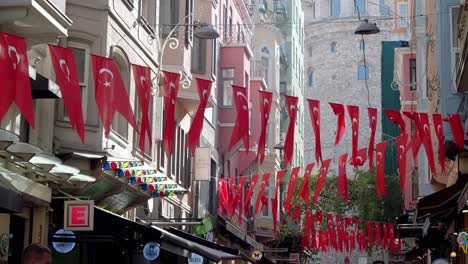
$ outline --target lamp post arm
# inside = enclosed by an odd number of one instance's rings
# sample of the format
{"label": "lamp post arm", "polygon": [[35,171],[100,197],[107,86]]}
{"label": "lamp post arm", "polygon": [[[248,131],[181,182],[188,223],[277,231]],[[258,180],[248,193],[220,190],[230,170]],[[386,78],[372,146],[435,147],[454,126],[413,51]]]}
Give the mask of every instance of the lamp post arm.
{"label": "lamp post arm", "polygon": [[[175,33],[178,31],[181,26],[181,23],[177,23],[171,30],[168,34],[164,41],[161,43],[159,37],[157,42],[158,54],[158,69],[156,75],[152,80],[154,92],[159,97],[159,84],[162,76],[163,60],[164,53],[166,49],[167,45],[169,45],[170,50],[174,50],[178,48],[180,43],[178,37]],[[181,74],[181,81],[183,88],[187,88],[190,86],[190,82],[186,76],[182,76],[185,74]],[[194,15],[194,13],[191,13],[183,18],[183,21],[190,17]],[[187,26],[192,26],[191,24]]]}

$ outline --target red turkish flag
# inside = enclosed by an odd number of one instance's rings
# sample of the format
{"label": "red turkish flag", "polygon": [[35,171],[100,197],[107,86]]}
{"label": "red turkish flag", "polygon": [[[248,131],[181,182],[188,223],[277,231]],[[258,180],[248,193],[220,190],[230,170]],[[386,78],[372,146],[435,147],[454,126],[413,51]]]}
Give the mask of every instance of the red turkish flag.
{"label": "red turkish flag", "polygon": [[138,131],[138,127],[130,104],[129,97],[122,78],[116,64],[112,59],[92,54],[93,73],[95,89],[95,98],[99,113],[102,121],[105,134],[105,137],[108,138],[113,117],[116,111],[120,113],[129,123],[133,127],[135,131]]}
{"label": "red turkish flag", "polygon": [[[241,177],[239,177],[239,183],[237,186],[237,190],[236,190],[234,198],[230,201],[231,203],[231,208],[230,206],[231,211],[230,214],[231,216],[235,214],[234,213],[237,206],[238,207],[242,208],[242,202],[241,204],[242,198],[242,194],[243,188],[247,179],[246,175]],[[239,223],[242,223],[242,211],[244,210],[238,210],[239,219]]]}
{"label": "red turkish flag", "polygon": [[351,252],[355,250],[355,232],[356,231],[352,230],[350,232],[349,238],[350,250]]}
{"label": "red turkish flag", "polygon": [[318,210],[316,212],[316,220],[318,224],[322,224],[323,216],[323,215],[322,211]]}
{"label": "red turkish flag", "polygon": [[244,144],[244,147],[248,152],[249,148],[249,107],[247,93],[247,89],[240,86],[232,85],[234,99],[235,101],[237,116],[236,122],[232,133],[231,140],[229,146],[230,151],[238,141],[242,139]]}
{"label": "red turkish flag", "polygon": [[434,114],[433,115],[433,121],[434,127],[438,142],[438,159],[439,165],[441,169],[441,172],[444,173],[446,172],[445,165],[445,156],[444,141],[443,120],[442,115],[437,113],[436,113]]}
{"label": "red turkish flag", "polygon": [[270,177],[271,174],[269,173],[267,173],[262,176],[262,181],[258,192],[256,201],[255,206],[255,213],[253,214],[257,215],[259,211],[260,207],[260,202],[265,189],[267,184],[268,184]]}
{"label": "red turkish flag", "polygon": [[376,178],[377,192],[379,197],[384,196],[386,196],[385,175],[384,160],[385,162],[385,151],[387,143],[385,140],[384,142],[378,143],[376,146]]}
{"label": "red turkish flag", "polygon": [[242,223],[242,216],[244,208],[243,205],[244,205],[242,202],[242,198],[245,184],[248,178],[247,176],[242,176],[244,177],[240,177],[240,179],[238,189],[238,196],[239,198],[237,199],[238,211],[238,221],[241,225]]}
{"label": "red turkish flag", "polygon": [[20,111],[33,129],[35,126],[34,113],[29,75],[29,67],[26,42],[25,38],[7,33],[0,32],[0,76],[2,76],[2,96],[0,96],[0,122],[14,101]]}
{"label": "red turkish flag", "polygon": [[301,209],[299,205],[295,205],[293,211],[293,219],[296,219],[298,224],[300,225],[301,223]]}
{"label": "red turkish flag", "polygon": [[401,133],[402,134],[406,134],[406,124],[403,119],[401,115],[401,112],[396,110],[384,110],[384,111],[389,119],[394,123],[399,126]]}
{"label": "red turkish flag", "polygon": [[347,180],[346,169],[346,165],[348,154],[344,154],[339,157],[339,167],[338,186],[338,199],[342,197],[343,197],[345,202],[348,203],[348,193]]}
{"label": "red turkish flag", "polygon": [[389,235],[388,232],[388,228],[387,223],[383,223],[383,248],[386,249],[387,249],[388,245],[388,238],[389,240],[388,235]]}
{"label": "red turkish flag", "polygon": [[389,223],[388,230],[389,228],[389,250],[391,254],[394,254],[395,250],[395,242],[394,229],[394,225],[393,223]]}
{"label": "red turkish flag", "polygon": [[[346,106],[348,114],[351,120],[352,128],[352,155],[351,159],[354,160],[357,158],[358,139],[359,127],[359,107],[357,106],[352,105],[348,105]],[[356,165],[355,168],[357,168]]]}
{"label": "red turkish flag", "polygon": [[355,166],[355,168],[363,166],[364,164],[367,160],[367,155],[368,153],[367,148],[364,148],[357,151],[357,155],[355,159],[350,159],[350,164]]}
{"label": "red turkish flag", "polygon": [[297,97],[289,96],[286,95],[285,98],[286,105],[290,120],[285,140],[284,147],[284,166],[286,167],[291,163],[293,156],[294,145],[295,123],[296,118],[297,114],[297,107],[298,99]]}
{"label": "red turkish flag", "polygon": [[291,172],[290,177],[288,188],[288,191],[286,199],[283,205],[285,209],[285,210],[289,215],[291,214],[292,206],[292,199],[295,192],[296,187],[298,179],[298,175],[300,168],[301,167],[294,167]]}
{"label": "red turkish flag", "polygon": [[326,176],[329,169],[330,163],[331,163],[331,159],[330,159],[323,161],[320,171],[315,189],[314,195],[313,198],[313,202],[314,206],[317,202],[324,184],[326,180]]}
{"label": "red turkish flag", "polygon": [[333,103],[329,103],[334,113],[337,117],[337,125],[336,136],[335,145],[338,145],[344,135],[346,127],[345,120],[345,109],[343,104]]}
{"label": "red turkish flag", "polygon": [[344,232],[343,218],[339,215],[336,215],[337,234],[338,236],[337,241],[338,247],[338,249],[341,253],[343,250]]}
{"label": "red turkish flag", "polygon": [[228,189],[226,181],[222,178],[219,178],[218,181],[218,197],[219,211],[222,212],[228,212],[229,210],[229,200]]}
{"label": "red turkish flag", "polygon": [[371,131],[370,139],[368,149],[369,169],[371,172],[373,168],[374,155],[375,143],[375,136],[377,124],[377,109],[375,108],[368,108],[368,114],[369,124]]}
{"label": "red turkish flag", "polygon": [[346,217],[345,220],[345,227],[346,229],[353,223],[352,218]]}
{"label": "red turkish flag", "polygon": [[327,222],[328,233],[329,235],[331,247],[332,245],[335,250],[338,248],[336,239],[337,233],[336,235],[336,230],[334,222],[334,216],[329,213],[326,214]]}
{"label": "red turkish flag", "polygon": [[141,112],[142,114],[140,129],[140,133],[139,146],[140,150],[144,153],[145,149],[145,134],[148,138],[150,150],[152,145],[151,124],[152,120],[150,120],[149,115],[149,111],[153,111],[150,109],[151,97],[151,68],[132,64],[132,69],[133,69],[135,85]]}
{"label": "red turkish flag", "polygon": [[371,249],[373,246],[373,233],[372,226],[370,221],[366,221],[367,232],[368,244]]}
{"label": "red turkish flag", "polygon": [[76,129],[83,144],[84,142],[84,137],[85,135],[83,114],[81,100],[81,90],[79,84],[78,74],[73,50],[69,48],[65,48],[49,44],[48,43],[52,63],[56,77],[56,80],[60,88],[64,105],[70,119],[71,126]]}
{"label": "red turkish flag", "polygon": [[310,202],[309,199],[310,194],[309,193],[309,178],[313,168],[315,165],[315,163],[311,163],[307,165],[306,168],[301,185],[299,189],[298,197],[296,200],[296,205],[302,197],[302,199],[303,199],[307,206],[308,206]]}
{"label": "red turkish flag", "polygon": [[405,180],[406,174],[406,157],[407,151],[406,147],[407,147],[406,143],[408,140],[408,135],[406,134],[401,134],[401,135],[397,137],[396,141],[397,145],[397,152],[399,168],[397,169],[399,170],[400,186],[401,193],[404,193]]}
{"label": "red turkish flag", "polygon": [[211,92],[212,84],[212,80],[208,80],[204,79],[196,78],[199,98],[200,102],[197,109],[187,136],[187,146],[191,151],[193,156],[195,154],[195,150],[197,145],[203,128],[204,116],[205,111],[208,103]]}
{"label": "red turkish flag", "polygon": [[245,195],[244,208],[244,212],[247,216],[248,214],[248,208],[249,210],[251,200],[254,190],[259,178],[259,175],[257,174],[253,176],[252,175],[251,183],[250,181],[249,187]]}
{"label": "red turkish flag", "polygon": [[[305,222],[303,231],[302,242],[302,248],[304,249],[313,249],[314,247],[314,241],[313,237],[315,236],[314,219],[312,212],[308,209],[307,209],[305,213]],[[312,248],[311,247],[310,242],[312,242]]]}
{"label": "red turkish flag", "polygon": [[379,222],[374,222],[375,234],[375,243],[376,245],[381,247],[382,246],[382,242],[381,231]]}
{"label": "red turkish flag", "polygon": [[422,138],[420,138],[424,135],[420,135],[420,131],[419,127],[421,126],[419,117],[418,113],[412,112],[408,112],[404,111],[403,114],[413,121],[416,129],[415,130],[410,142],[412,150],[413,156],[413,160],[416,161],[417,159],[417,155],[419,151],[422,141],[421,143]]}
{"label": "red turkish flag", "polygon": [[398,238],[398,253],[400,253],[401,255],[402,243],[402,242],[399,236],[398,236],[397,240]]}
{"label": "red turkish flag", "polygon": [[444,121],[449,123],[453,134],[455,143],[456,143],[461,153],[464,149],[464,130],[462,124],[462,122],[458,113],[454,114],[449,114],[447,118],[443,119]]}
{"label": "red turkish flag", "polygon": [[309,106],[309,112],[311,120],[311,122],[315,137],[315,157],[317,164],[322,163],[323,163],[321,147],[320,130],[320,101],[316,100],[307,99]]}
{"label": "red turkish flag", "polygon": [[166,153],[169,158],[172,154],[175,130],[175,109],[177,97],[179,86],[180,74],[163,71],[163,83],[162,87],[163,89],[164,103],[165,119],[165,123],[163,131],[163,137],[162,142]]}
{"label": "red turkish flag", "polygon": [[422,138],[423,143],[428,160],[430,169],[432,173],[432,174],[436,174],[435,161],[434,156],[434,152],[432,144],[431,132],[430,127],[430,123],[429,118],[427,113],[419,113],[420,124],[421,126],[419,127]]}
{"label": "red turkish flag", "polygon": [[263,164],[265,154],[266,136],[268,122],[272,103],[272,93],[267,91],[259,91],[260,95],[260,104],[261,126],[261,131],[258,144],[258,148],[257,159],[259,160],[260,164]]}

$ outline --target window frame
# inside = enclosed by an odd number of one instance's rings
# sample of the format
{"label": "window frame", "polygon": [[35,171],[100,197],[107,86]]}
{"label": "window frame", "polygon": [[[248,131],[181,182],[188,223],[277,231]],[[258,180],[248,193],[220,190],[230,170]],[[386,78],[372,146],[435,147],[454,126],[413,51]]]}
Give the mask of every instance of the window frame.
{"label": "window frame", "polygon": [[308,76],[308,86],[309,88],[313,88],[315,83],[315,71],[313,69],[309,69]]}
{"label": "window frame", "polygon": [[[339,17],[341,12],[341,5],[340,0],[330,0],[330,17]],[[339,13],[334,12],[334,10],[335,8],[337,9],[336,11]],[[334,9],[334,5],[335,7]]]}
{"label": "window frame", "polygon": [[[82,107],[83,115],[83,121],[86,126],[87,122],[87,113],[88,97],[90,69],[91,54],[91,50],[90,46],[79,42],[69,41],[67,44],[67,48],[85,50],[84,60],[85,58],[85,64],[83,74],[83,82],[79,82],[80,91]],[[62,100],[58,100],[58,104],[59,112],[58,110],[59,117],[59,121],[70,122],[69,118],[68,113],[66,115],[66,110]],[[75,58],[76,60],[76,56],[74,53]]]}
{"label": "window frame", "polygon": [[[207,40],[204,39],[194,38],[192,42],[193,46],[191,54],[191,69],[192,73],[201,74],[205,74],[206,72],[207,56]],[[196,60],[193,59],[197,58],[197,64],[193,64]]]}
{"label": "window frame", "polygon": [[[157,21],[156,19],[157,9],[156,2],[153,0],[140,0],[139,3],[139,18],[143,21],[144,27],[150,34],[155,34],[156,30]],[[151,14],[151,9],[153,9],[153,11]],[[154,20],[155,21],[150,21],[150,19]],[[154,4],[153,8],[151,8],[153,4]],[[152,16],[153,18],[150,17]]]}
{"label": "window frame", "polygon": [[[458,9],[458,15],[457,20],[459,19],[460,13],[460,6],[450,6],[449,8],[450,34],[450,41],[451,69],[451,73],[454,75],[456,71],[456,67],[460,59],[460,49],[457,41],[454,42],[454,35],[458,35],[459,30],[458,25],[458,24],[454,25],[453,22],[453,11],[454,9]],[[456,29],[456,32],[453,32],[454,29]],[[457,61],[457,56],[458,58],[458,62]]]}
{"label": "window frame", "polygon": [[[130,60],[128,56],[122,48],[114,45],[111,49],[111,54],[110,58],[114,61],[118,69],[122,79],[128,95],[130,99],[133,93],[136,91],[132,90],[132,76],[131,65]],[[130,130],[130,125],[128,121],[120,113],[116,112],[113,117],[112,122],[110,129],[111,133],[117,136],[121,140],[122,140],[126,143],[130,142],[130,135],[132,134]],[[126,65],[126,70],[128,74],[127,78],[124,78],[122,69],[119,66],[119,56]],[[115,121],[119,121],[117,129],[114,127]],[[124,121],[125,128],[121,127],[120,121]],[[133,113],[136,107],[132,106]],[[126,132],[123,134],[119,133],[121,132]],[[124,129],[120,132],[119,129]]]}
{"label": "window frame", "polygon": [[[362,16],[364,14],[366,14],[367,10],[367,1],[365,0],[356,0],[356,3],[354,9],[355,14],[358,14],[358,10],[359,10],[359,14]],[[363,6],[363,10],[359,9],[359,3],[362,3],[359,1],[362,1]]]}
{"label": "window frame", "polygon": [[[140,136],[139,131],[133,131],[133,142],[134,150],[144,157],[150,159],[151,161],[153,156],[153,152],[152,150],[155,146],[154,142],[150,142],[154,144],[150,144],[149,140],[147,137],[146,132],[143,136],[145,137],[145,150],[143,153],[139,147]],[[138,94],[136,94],[135,97],[135,111],[134,113],[136,121],[139,127],[141,127],[142,116],[141,109],[139,102]],[[154,118],[153,112],[155,101],[154,95],[150,95],[149,114],[148,112],[149,118],[149,123],[151,131],[151,133],[153,132],[153,128],[152,126]],[[152,146],[151,148],[149,147]]]}
{"label": "window frame", "polygon": [[[232,85],[234,85],[235,77],[235,68],[233,67],[225,67],[221,68],[221,81],[220,83],[221,87],[220,92],[221,90],[221,107],[227,108],[231,108],[234,107],[234,102],[232,94]],[[224,86],[224,82],[230,80],[232,81],[230,86],[231,96],[231,102],[230,104],[226,104],[225,101],[225,96],[226,90],[230,88],[228,88]],[[233,72],[232,77],[225,77],[224,72],[224,70],[233,70]]]}
{"label": "window frame", "polygon": [[[407,28],[408,26],[407,22],[408,20],[408,2],[405,2],[402,1],[398,2],[398,13],[397,11],[398,19],[397,17],[398,28],[403,29]],[[405,14],[402,15],[402,6],[405,6],[406,8],[405,10]]]}
{"label": "window frame", "polygon": [[410,82],[410,91],[414,91],[417,90],[417,69],[416,58],[410,58],[409,60],[409,64]]}
{"label": "window frame", "polygon": [[[358,67],[358,80],[369,80],[369,68],[368,66],[364,64],[360,64]],[[364,67],[365,71],[365,75],[362,79],[361,76],[361,68]]]}

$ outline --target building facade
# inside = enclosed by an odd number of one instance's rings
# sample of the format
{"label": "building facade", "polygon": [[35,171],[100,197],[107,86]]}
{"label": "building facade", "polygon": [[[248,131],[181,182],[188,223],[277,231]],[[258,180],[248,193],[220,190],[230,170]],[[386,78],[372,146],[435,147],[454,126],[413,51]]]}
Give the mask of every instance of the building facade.
{"label": "building facade", "polygon": [[[379,111],[376,134],[376,143],[382,139],[382,96],[383,90],[381,77],[383,69],[381,63],[384,49],[382,43],[386,41],[405,39],[404,28],[406,28],[406,19],[394,21],[396,11],[393,6],[399,6],[403,17],[407,17],[403,7],[395,1],[382,1],[375,3],[364,1],[356,1],[356,8],[352,1],[328,0],[320,1],[303,1],[304,11],[310,15],[306,17],[305,32],[306,37],[304,52],[305,64],[304,68],[305,84],[305,97],[321,101],[321,119],[331,121],[321,123],[321,133],[322,151],[324,159],[333,158],[331,168],[337,168],[337,157],[345,153],[351,153],[351,135],[350,131],[351,124],[348,115],[346,115],[346,132],[339,145],[335,146],[336,128],[336,118],[328,102],[341,103],[345,105],[355,105],[360,107],[360,112],[358,148],[367,148],[370,135],[367,107],[376,107]],[[363,36],[354,34],[354,30],[360,24],[359,20],[364,18],[375,19],[380,31],[377,35]],[[313,133],[305,133],[305,144],[304,151],[307,163],[315,160],[315,138]],[[305,118],[305,128],[311,128],[310,118]],[[348,175],[353,175],[352,167],[347,166]]]}

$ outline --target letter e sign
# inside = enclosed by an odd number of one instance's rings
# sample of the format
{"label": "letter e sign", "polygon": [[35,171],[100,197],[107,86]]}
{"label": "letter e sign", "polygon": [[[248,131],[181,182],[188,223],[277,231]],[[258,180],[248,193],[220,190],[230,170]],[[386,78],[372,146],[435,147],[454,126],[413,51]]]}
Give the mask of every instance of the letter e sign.
{"label": "letter e sign", "polygon": [[77,231],[93,231],[94,223],[94,201],[90,200],[86,201],[64,201],[64,230]]}

